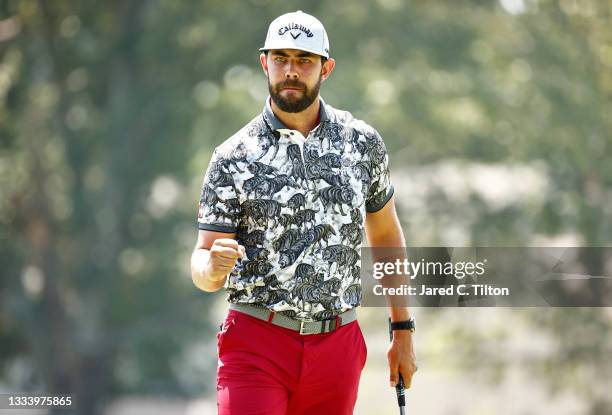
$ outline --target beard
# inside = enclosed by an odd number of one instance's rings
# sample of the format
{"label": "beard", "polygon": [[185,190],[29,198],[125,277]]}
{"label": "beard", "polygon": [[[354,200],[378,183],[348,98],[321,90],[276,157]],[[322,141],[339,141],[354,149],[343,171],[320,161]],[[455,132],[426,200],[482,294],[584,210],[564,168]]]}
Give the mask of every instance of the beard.
{"label": "beard", "polygon": [[[288,80],[278,83],[273,86],[268,77],[268,86],[270,95],[275,104],[284,112],[293,113],[297,113],[302,111],[309,107],[315,100],[318,97],[321,84],[321,76],[320,75],[317,83],[310,89],[302,82],[295,80]],[[299,88],[301,91],[301,97],[296,96],[297,92],[286,98],[281,95],[282,88],[289,88],[287,87]]]}

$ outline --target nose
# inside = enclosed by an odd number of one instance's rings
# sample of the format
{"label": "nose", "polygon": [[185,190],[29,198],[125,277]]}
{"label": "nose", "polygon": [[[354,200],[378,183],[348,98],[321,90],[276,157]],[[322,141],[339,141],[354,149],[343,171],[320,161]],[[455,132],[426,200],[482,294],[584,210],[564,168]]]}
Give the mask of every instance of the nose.
{"label": "nose", "polygon": [[296,68],[293,62],[290,61],[287,65],[286,74],[286,79],[298,79],[299,76],[296,70]]}

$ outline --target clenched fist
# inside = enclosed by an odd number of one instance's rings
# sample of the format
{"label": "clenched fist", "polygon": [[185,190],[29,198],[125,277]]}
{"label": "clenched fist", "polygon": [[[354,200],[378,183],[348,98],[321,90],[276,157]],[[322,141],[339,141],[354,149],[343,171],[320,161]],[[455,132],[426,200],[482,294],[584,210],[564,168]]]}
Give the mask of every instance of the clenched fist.
{"label": "clenched fist", "polygon": [[206,274],[211,281],[217,282],[224,281],[227,276],[232,270],[239,258],[243,258],[245,255],[245,248],[233,239],[221,238],[214,241],[209,251],[209,259],[207,265]]}

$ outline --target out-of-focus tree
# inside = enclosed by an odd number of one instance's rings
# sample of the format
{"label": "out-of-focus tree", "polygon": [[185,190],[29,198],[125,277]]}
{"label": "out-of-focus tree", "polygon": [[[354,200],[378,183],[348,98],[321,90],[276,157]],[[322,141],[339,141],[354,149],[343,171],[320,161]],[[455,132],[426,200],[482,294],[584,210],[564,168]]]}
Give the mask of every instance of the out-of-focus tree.
{"label": "out-of-focus tree", "polygon": [[[203,355],[198,368],[188,358],[202,341],[213,338],[205,309],[211,297],[202,297],[193,286],[188,275],[189,254],[195,240],[194,218],[197,195],[191,193],[192,126],[198,110],[193,98],[193,87],[205,77],[219,77],[214,55],[205,56],[212,41],[208,9],[202,2],[167,3],[140,1],[82,2],[2,1],[0,89],[1,174],[0,203],[2,273],[1,324],[3,370],[10,358],[23,364],[12,365],[8,384],[19,390],[43,389],[53,392],[75,393],[81,414],[94,414],[106,398],[119,393],[194,394],[212,387],[213,354]],[[198,143],[206,149],[210,142]]]}

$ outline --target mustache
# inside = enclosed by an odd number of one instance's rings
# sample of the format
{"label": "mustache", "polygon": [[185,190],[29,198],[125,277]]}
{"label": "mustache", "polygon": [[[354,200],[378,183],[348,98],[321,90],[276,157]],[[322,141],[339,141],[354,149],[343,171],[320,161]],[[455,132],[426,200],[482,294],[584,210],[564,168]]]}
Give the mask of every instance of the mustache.
{"label": "mustache", "polygon": [[287,80],[282,82],[281,82],[276,85],[276,89],[278,90],[286,88],[293,88],[306,89],[306,85],[298,81],[292,80]]}

